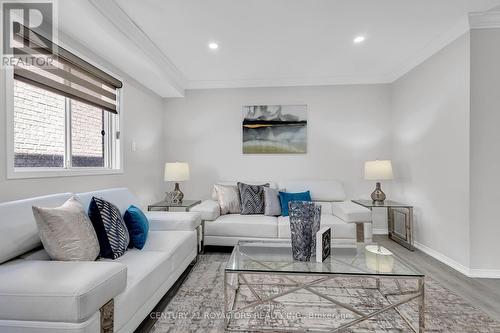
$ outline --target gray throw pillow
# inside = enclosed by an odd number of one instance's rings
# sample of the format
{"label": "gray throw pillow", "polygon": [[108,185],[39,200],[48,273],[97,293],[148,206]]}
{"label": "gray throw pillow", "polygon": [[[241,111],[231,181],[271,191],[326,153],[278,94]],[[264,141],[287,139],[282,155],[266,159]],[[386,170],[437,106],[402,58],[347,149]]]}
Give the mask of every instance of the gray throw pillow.
{"label": "gray throw pillow", "polygon": [[226,185],[214,185],[214,189],[216,194],[217,200],[221,209],[221,215],[230,214],[234,213],[239,214],[241,211],[240,201],[240,197],[238,189],[236,186]]}
{"label": "gray throw pillow", "polygon": [[280,216],[281,214],[281,206],[279,196],[279,190],[267,187],[264,187],[264,196],[265,206],[264,215],[269,216]]}
{"label": "gray throw pillow", "polygon": [[259,185],[251,185],[238,182],[238,188],[240,193],[241,211],[241,215],[264,214],[265,209],[264,192],[264,187],[269,187],[269,184]]}
{"label": "gray throw pillow", "polygon": [[45,249],[51,259],[62,261],[94,261],[99,254],[100,249],[96,233],[89,218],[80,202],[76,198],[72,197],[60,207],[52,208],[32,207],[33,212],[38,229],[40,238]]}

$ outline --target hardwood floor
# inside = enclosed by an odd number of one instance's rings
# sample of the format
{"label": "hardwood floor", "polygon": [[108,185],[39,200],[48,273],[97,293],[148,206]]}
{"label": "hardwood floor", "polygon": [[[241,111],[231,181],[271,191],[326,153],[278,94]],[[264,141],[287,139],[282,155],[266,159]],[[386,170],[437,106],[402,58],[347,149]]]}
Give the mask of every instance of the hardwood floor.
{"label": "hardwood floor", "polygon": [[471,304],[480,309],[496,320],[500,322],[500,279],[486,279],[470,278],[464,275],[426,254],[418,250],[412,252],[390,240],[384,235],[376,235],[373,240],[382,245],[406,261],[418,270],[436,281],[446,288],[452,291],[463,298]]}

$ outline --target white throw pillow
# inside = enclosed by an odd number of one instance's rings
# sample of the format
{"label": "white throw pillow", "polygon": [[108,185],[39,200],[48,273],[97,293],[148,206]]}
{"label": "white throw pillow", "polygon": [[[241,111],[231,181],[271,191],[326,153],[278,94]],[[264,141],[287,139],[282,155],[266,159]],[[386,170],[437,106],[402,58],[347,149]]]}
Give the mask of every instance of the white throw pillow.
{"label": "white throw pillow", "polygon": [[239,191],[237,186],[223,185],[214,185],[215,193],[216,191],[217,200],[220,206],[221,210],[221,215],[234,213],[241,214],[241,208]]}
{"label": "white throw pillow", "polygon": [[33,212],[39,232],[39,236],[46,251],[53,260],[66,261],[94,261],[98,256],[100,249],[96,233],[90,220],[81,204],[76,198],[72,197],[60,207],[52,208],[32,207]]}

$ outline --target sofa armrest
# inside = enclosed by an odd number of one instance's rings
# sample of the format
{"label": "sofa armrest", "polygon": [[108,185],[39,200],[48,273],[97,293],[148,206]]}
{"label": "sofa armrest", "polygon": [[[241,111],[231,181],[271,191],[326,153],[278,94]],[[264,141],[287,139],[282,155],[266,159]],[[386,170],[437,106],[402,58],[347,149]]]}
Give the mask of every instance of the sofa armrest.
{"label": "sofa armrest", "polygon": [[211,200],[206,200],[201,203],[191,208],[191,212],[197,212],[201,214],[201,219],[205,221],[213,221],[217,219],[220,215],[220,206],[218,202]]}
{"label": "sofa armrest", "polygon": [[189,231],[195,230],[201,223],[201,217],[199,213],[195,212],[176,212],[154,211],[144,213],[148,219],[151,232],[152,231],[172,231],[176,230]]}
{"label": "sofa armrest", "polygon": [[333,202],[332,204],[333,210],[333,214],[345,222],[350,223],[368,222],[372,222],[372,215],[370,210],[366,208],[354,203],[350,201],[345,201],[341,202]]}
{"label": "sofa armrest", "polygon": [[127,282],[127,267],[121,263],[104,261],[88,262],[66,261],[17,260],[0,265],[0,275],[2,279],[0,286],[0,319],[16,320],[66,322],[82,322],[99,311],[101,307],[125,290]]}

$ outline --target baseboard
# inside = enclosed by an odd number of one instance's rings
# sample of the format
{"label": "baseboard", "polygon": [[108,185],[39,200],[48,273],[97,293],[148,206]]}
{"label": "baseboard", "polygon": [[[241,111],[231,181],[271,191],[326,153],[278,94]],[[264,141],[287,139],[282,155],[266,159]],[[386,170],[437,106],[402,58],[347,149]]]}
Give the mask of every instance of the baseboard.
{"label": "baseboard", "polygon": [[450,258],[445,255],[422,244],[414,241],[414,246],[418,249],[434,258],[435,259],[458,271],[459,272],[468,277],[475,278],[500,278],[500,270],[494,269],[474,269],[467,267],[460,263]]}
{"label": "baseboard", "polygon": [[469,276],[470,276],[470,270],[469,268],[439,252],[427,246],[417,242],[414,242],[414,246],[418,249],[434,258],[439,261],[456,270],[464,275]]}
{"label": "baseboard", "polygon": [[372,234],[377,235],[386,235],[388,234],[388,230],[386,229],[372,229]]}
{"label": "baseboard", "polygon": [[500,278],[500,270],[494,269],[470,269],[470,272],[469,276],[473,278],[493,278],[497,279]]}

